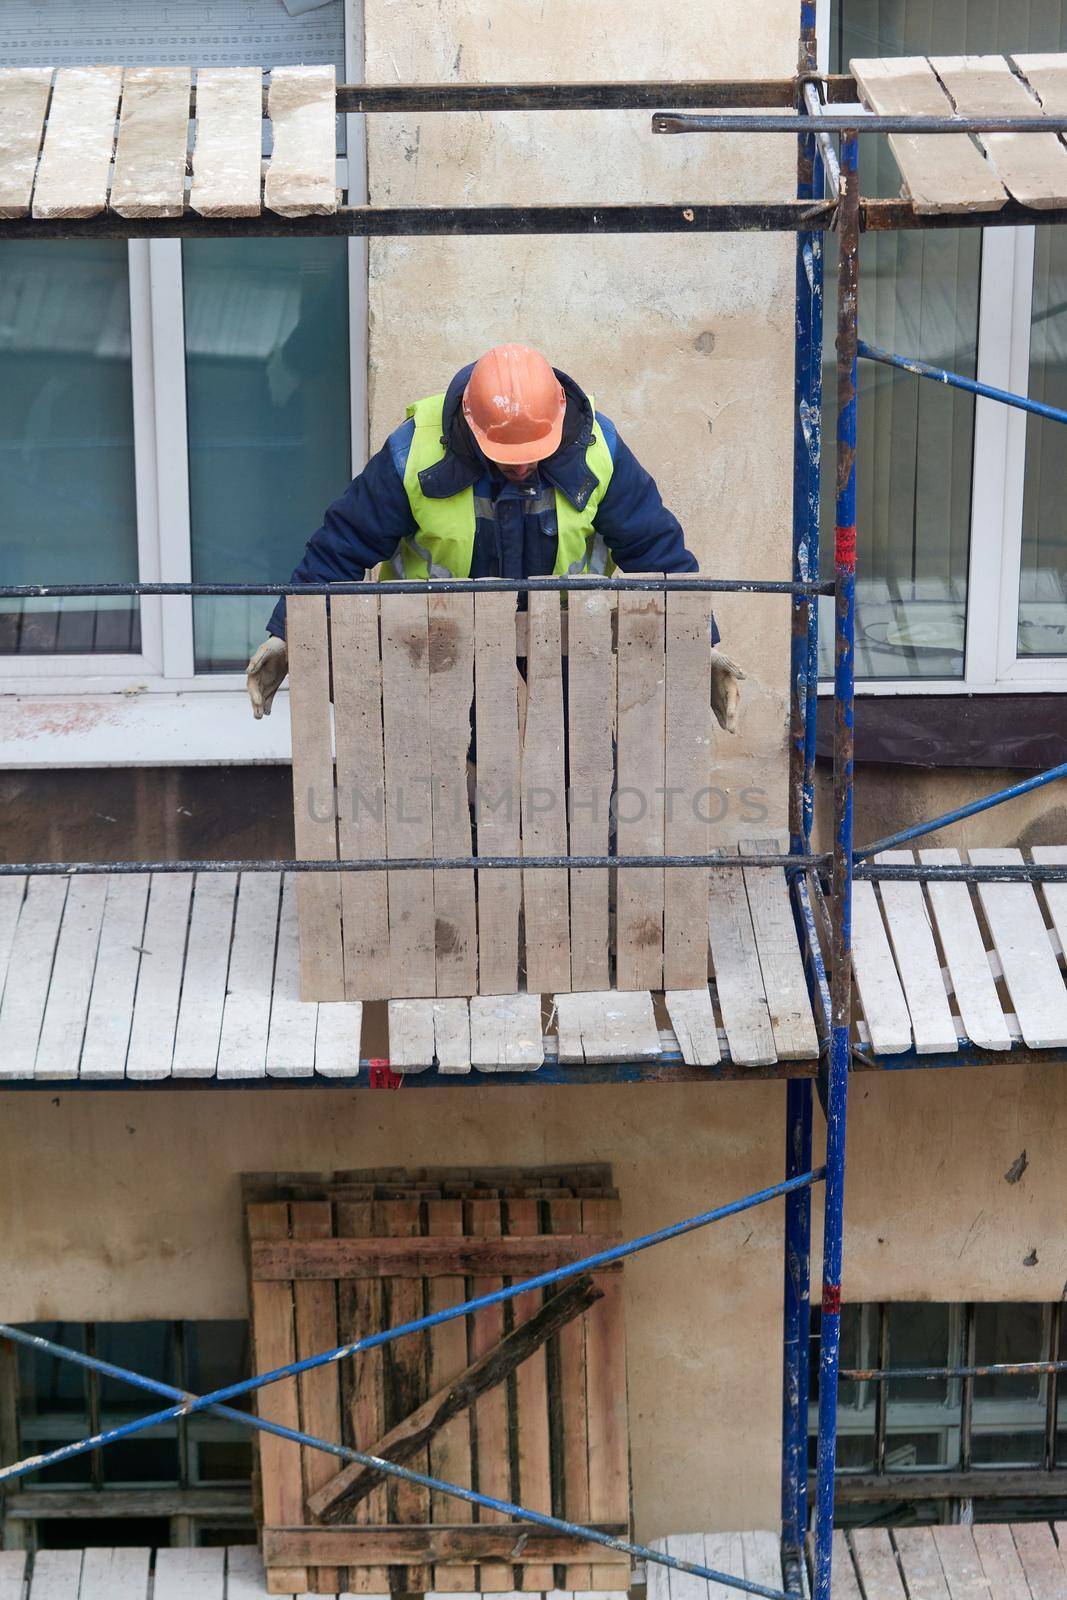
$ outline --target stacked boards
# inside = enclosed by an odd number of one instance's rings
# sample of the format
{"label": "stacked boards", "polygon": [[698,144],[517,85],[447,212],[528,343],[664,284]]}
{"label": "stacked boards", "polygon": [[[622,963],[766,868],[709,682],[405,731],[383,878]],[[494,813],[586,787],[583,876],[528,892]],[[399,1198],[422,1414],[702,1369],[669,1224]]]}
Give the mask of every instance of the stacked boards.
{"label": "stacked boards", "polygon": [[[617,596],[576,582],[564,607],[557,592],[532,592],[524,613],[511,593],[351,594],[290,597],[287,614],[291,693],[296,852],[300,860],[396,860],[398,869],[304,873],[299,894],[301,993],[306,1000],[359,1000],[607,991],[707,988],[709,870],[700,866],[616,870],[565,865],[574,856],[708,855],[711,826],[710,595],[686,587],[620,591]],[[473,855],[515,858],[515,867],[417,869],[399,863]],[[521,870],[520,857],[555,857],[561,864]]]}
{"label": "stacked boards", "polygon": [[[625,1537],[630,1523],[622,1268],[613,1268],[510,1299],[259,1390],[259,1415],[503,1500]],[[261,1372],[448,1308],[609,1247],[620,1235],[619,1202],[606,1167],[563,1170],[434,1170],[257,1176],[244,1181],[255,1364]],[[630,1560],[586,1540],[519,1523],[417,1484],[391,1479],[269,1435],[258,1436],[263,1555],[269,1593],[405,1592],[626,1591]]]}

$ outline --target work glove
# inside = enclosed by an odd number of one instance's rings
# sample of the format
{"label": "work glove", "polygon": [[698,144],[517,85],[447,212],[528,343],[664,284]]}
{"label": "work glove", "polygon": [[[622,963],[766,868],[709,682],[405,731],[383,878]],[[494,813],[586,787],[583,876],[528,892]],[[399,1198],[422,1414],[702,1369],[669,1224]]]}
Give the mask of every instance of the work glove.
{"label": "work glove", "polygon": [[274,697],[289,671],[286,640],[272,635],[263,642],[252,656],[247,668],[247,688],[255,720],[270,714]]}
{"label": "work glove", "polygon": [[722,730],[732,734],[736,732],[741,695],[739,684],[747,675],[731,658],[718,648],[711,647],[711,707]]}

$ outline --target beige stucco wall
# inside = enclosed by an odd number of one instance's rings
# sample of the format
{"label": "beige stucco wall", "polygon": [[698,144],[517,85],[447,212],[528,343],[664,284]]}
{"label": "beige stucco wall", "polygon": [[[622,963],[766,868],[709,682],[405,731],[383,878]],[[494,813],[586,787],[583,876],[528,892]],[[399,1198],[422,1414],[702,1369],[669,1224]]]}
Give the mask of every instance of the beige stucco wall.
{"label": "beige stucco wall", "polygon": [[[535,344],[593,393],[660,485],[704,567],[724,576],[788,577],[790,537],[793,240],[785,235],[377,240],[370,250],[370,411],[373,442],[397,424],[408,400],[443,387],[457,369],[495,343],[512,339]],[[638,201],[676,202],[787,197],[792,192],[794,155],[788,140],[652,136],[649,113],[495,114],[368,118],[370,196],[379,205]],[[392,0],[367,0],[367,79],[383,81],[525,81],[787,75],[795,69],[796,0],[763,0],[753,11],[724,0],[643,0],[612,11],[555,0],[533,6],[495,0],[439,0],[400,7]],[[740,737],[719,742],[720,785],[731,794],[724,834],[752,832],[736,792],[745,787],[765,790],[773,826],[785,823],[780,760],[785,726],[788,623],[783,601],[728,596],[717,604],[724,642],[751,671]]]}
{"label": "beige stucco wall", "polygon": [[[622,1194],[624,1231],[634,1235],[775,1182],[782,1172],[784,1086],[754,1083],[672,1087],[403,1089],[394,1094],[306,1089],[240,1092],[216,1090],[0,1095],[0,1319],[241,1316],[247,1311],[238,1178],[244,1170],[326,1170],[364,1166],[611,1161]],[[857,1076],[852,1083],[845,1298],[1057,1298],[1067,1275],[1062,1159],[1067,1140],[1067,1068],[1005,1068]],[[781,1286],[780,1201],[642,1255],[626,1267],[630,1417],[637,1528],[642,1538],[690,1528],[772,1526],[777,1514]],[[1003,1176],[1025,1147],[1029,1164],[1022,1181],[1009,1186]]]}
{"label": "beige stucco wall", "polygon": [[[934,818],[1033,776],[1033,772],[991,768],[955,768],[933,769],[861,765],[856,772],[855,805],[856,839],[865,843]],[[1067,839],[1067,787],[1061,782],[1038,789],[923,838],[913,847],[942,846],[958,848],[1011,845],[1025,848],[1040,844],[1063,844]],[[820,768],[818,794],[821,848],[829,848],[832,807],[832,783],[829,770]],[[1056,705],[1055,712],[1062,718],[1065,712]],[[1055,714],[1050,696],[1050,715]]]}

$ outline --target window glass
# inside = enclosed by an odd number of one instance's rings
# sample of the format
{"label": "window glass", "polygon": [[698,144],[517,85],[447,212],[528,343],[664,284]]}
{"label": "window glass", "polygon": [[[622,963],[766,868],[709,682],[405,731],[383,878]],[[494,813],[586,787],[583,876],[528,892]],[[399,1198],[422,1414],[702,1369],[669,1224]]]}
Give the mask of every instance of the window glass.
{"label": "window glass", "polygon": [[[1038,1465],[1043,1461],[1046,1414],[1045,1397],[1047,1379],[1043,1375],[1005,1376],[975,1378],[974,1391],[973,1455],[975,1465],[1019,1466]],[[1048,1358],[1049,1321],[1047,1308],[1038,1304],[1003,1303],[975,1306],[975,1355],[977,1364],[1032,1362]]]}
{"label": "window glass", "polygon": [[[20,1449],[26,1455],[46,1452],[92,1432],[87,1370],[69,1361],[25,1346],[18,1346],[18,1376]],[[31,1476],[27,1485],[31,1488],[86,1486],[91,1480],[91,1461],[88,1453],[57,1464]],[[86,1348],[84,1325],[49,1322],[28,1325],[28,1331],[82,1353]]]}
{"label": "window glass", "polygon": [[[960,1383],[942,1379],[904,1378],[886,1384],[886,1466],[889,1471],[912,1471],[928,1467],[953,1465],[958,1458],[960,1411]],[[959,1346],[957,1321],[952,1306],[903,1302],[887,1306],[889,1363],[890,1368],[944,1366],[956,1361]]]}
{"label": "window glass", "polygon": [[[96,1351],[101,1359],[179,1388],[173,1323],[172,1322],[100,1323],[95,1325]],[[179,1479],[178,1424],[171,1422],[108,1445],[100,1454],[104,1482],[107,1487],[178,1483]],[[138,1388],[109,1376],[99,1377],[101,1428],[117,1427],[163,1404]]]}
{"label": "window glass", "polygon": [[[201,582],[286,582],[328,503],[341,493],[351,478],[351,449],[346,244],[342,239],[257,240],[187,241],[183,248],[193,581]],[[263,635],[273,603],[263,597],[198,598],[193,609],[197,671],[241,670]]]}
{"label": "window glass", "polygon": [[[7,584],[133,582],[138,576],[129,294],[126,244],[118,241],[6,242],[0,284],[0,581]],[[0,653],[20,655],[130,653],[141,649],[136,600],[100,598],[0,600]]]}
{"label": "window glass", "polygon": [[[1022,549],[1017,647],[1020,656],[1067,656],[1067,440],[1064,423],[1028,416],[1026,424],[1026,451]],[[1061,409],[1067,409],[1067,229],[1060,227],[1036,227],[1031,331],[1029,397]]]}

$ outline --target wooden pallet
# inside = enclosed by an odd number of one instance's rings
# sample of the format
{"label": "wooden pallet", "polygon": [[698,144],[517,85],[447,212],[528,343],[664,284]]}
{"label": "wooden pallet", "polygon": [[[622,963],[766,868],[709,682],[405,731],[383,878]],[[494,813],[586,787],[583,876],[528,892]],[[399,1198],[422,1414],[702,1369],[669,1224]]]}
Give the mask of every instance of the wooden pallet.
{"label": "wooden pallet", "polygon": [[[258,1392],[260,1415],[493,1495],[623,1534],[629,1527],[628,1442],[621,1268],[497,1305]],[[618,1198],[603,1167],[568,1171],[438,1171],[259,1176],[245,1183],[255,1364],[262,1371],[402,1323],[607,1247],[619,1237]],[[629,1563],[582,1539],[541,1531],[412,1484],[391,1480],[267,1436],[258,1437],[263,1552],[270,1593],[423,1591],[618,1590],[628,1586]]]}
{"label": "wooden pallet", "polygon": [[1067,1600],[1067,1522],[1030,1521],[1010,1524],[940,1525],[931,1527],[858,1529],[833,1534],[832,1600],[986,1600]]}
{"label": "wooden pallet", "polygon": [[264,74],[259,67],[200,68],[195,77],[195,116],[191,112],[192,74],[188,67],[102,66],[61,68],[0,68],[0,218],[88,218],[108,209],[124,218],[177,218],[189,210],[210,217],[253,217],[265,209],[290,217],[330,214],[336,210],[336,85],[333,65],[274,67],[265,106],[272,126],[272,156],[263,163]]}

